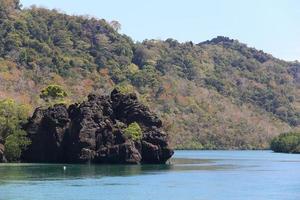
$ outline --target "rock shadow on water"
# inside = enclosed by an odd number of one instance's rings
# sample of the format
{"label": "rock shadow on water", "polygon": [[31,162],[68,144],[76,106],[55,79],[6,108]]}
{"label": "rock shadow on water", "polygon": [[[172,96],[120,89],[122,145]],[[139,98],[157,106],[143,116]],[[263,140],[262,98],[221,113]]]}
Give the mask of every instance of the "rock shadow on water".
{"label": "rock shadow on water", "polygon": [[[166,164],[156,165],[158,164],[130,165],[106,165],[84,164],[21,164],[23,163],[15,164],[0,164],[0,175],[1,179],[0,184],[3,184],[11,182],[22,183],[30,181],[49,181],[64,180],[85,179],[89,178],[94,179],[100,179],[106,177],[123,177],[128,176],[151,175],[166,173],[173,173],[185,171],[208,171],[227,170],[235,168],[236,166],[225,164],[220,164],[217,160],[203,159],[195,159],[175,158],[177,159],[172,159]],[[64,165],[66,168],[64,171]]]}
{"label": "rock shadow on water", "polygon": [[[148,166],[140,165],[106,165],[84,164],[22,164],[0,164],[0,176],[1,178],[0,183],[11,181],[16,181],[20,180],[29,181],[52,181],[64,179],[71,179],[94,178],[98,178],[110,176],[129,176],[141,174],[146,170],[154,170],[167,169],[169,165],[146,165]],[[64,171],[64,165],[66,168]]]}

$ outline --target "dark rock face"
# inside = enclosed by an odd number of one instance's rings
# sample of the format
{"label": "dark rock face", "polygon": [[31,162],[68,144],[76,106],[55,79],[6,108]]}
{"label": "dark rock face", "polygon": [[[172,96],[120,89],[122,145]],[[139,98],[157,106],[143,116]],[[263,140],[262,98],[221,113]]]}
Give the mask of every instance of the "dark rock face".
{"label": "dark rock face", "polygon": [[6,160],[4,156],[4,148],[5,150],[4,146],[3,142],[4,142],[0,136],[0,163],[5,162],[6,162]]}
{"label": "dark rock face", "polygon": [[170,149],[167,142],[167,135],[162,131],[157,128],[154,127],[150,130],[149,130],[144,134],[142,142],[142,161],[146,163],[162,163],[169,159],[171,154],[172,156],[174,151]]}
{"label": "dark rock face", "polygon": [[23,153],[23,157],[26,158],[27,162],[64,162],[64,147],[63,145],[65,134],[67,130],[70,119],[69,118],[67,109],[64,105],[60,104],[50,108],[46,110],[40,109],[42,108],[37,108],[25,128],[33,144]]}
{"label": "dark rock face", "polygon": [[[169,147],[166,133],[161,130],[162,124],[161,120],[145,106],[139,103],[135,94],[130,94],[124,95],[116,89],[112,91],[111,96],[100,96],[92,94],[88,96],[88,100],[80,104],[74,104],[67,108],[63,105],[56,105],[45,110],[37,108],[25,128],[32,143],[22,155],[23,161],[30,162],[53,162],[84,163],[88,162],[99,163],[129,163],[133,164],[142,163],[165,163],[173,154],[173,150]],[[140,140],[134,141],[124,135],[124,129],[133,122],[137,122],[141,127],[143,134]]]}
{"label": "dark rock face", "polygon": [[143,125],[148,127],[155,126],[159,128],[162,126],[162,121],[155,115],[151,112],[150,112],[148,108],[142,104],[138,103],[137,98],[135,94],[123,95],[119,92],[117,90],[113,90],[111,94],[111,101],[112,99],[114,113],[118,119],[127,123],[137,122]]}

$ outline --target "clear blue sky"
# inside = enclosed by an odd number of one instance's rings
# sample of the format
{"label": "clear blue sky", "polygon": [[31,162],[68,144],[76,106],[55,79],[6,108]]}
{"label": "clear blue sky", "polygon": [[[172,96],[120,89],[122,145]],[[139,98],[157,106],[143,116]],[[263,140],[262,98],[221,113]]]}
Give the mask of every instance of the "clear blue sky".
{"label": "clear blue sky", "polygon": [[103,18],[109,21],[116,20],[122,24],[121,32],[127,34],[135,40],[140,41],[147,39],[163,39],[172,38],[182,41],[192,41],[196,43],[207,40],[219,35],[226,36],[240,41],[258,49],[261,49],[279,58],[287,60],[300,60],[300,0],[191,0],[89,0],[20,0],[24,7],[28,7],[33,4],[44,7],[51,8],[55,8],[69,14],[84,15],[90,15],[99,18]]}

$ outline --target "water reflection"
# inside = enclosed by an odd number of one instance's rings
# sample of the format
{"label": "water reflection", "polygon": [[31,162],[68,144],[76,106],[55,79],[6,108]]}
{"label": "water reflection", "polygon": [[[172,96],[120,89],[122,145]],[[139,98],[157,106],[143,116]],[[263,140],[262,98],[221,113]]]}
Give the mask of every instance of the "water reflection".
{"label": "water reflection", "polygon": [[[200,159],[191,159],[177,158],[169,161],[168,164],[162,165],[100,165],[86,164],[87,165],[72,164],[2,164],[0,166],[0,176],[1,178],[0,183],[4,183],[8,181],[17,180],[35,180],[33,181],[46,180],[71,179],[94,178],[99,178],[109,176],[132,176],[148,174],[153,174],[164,173],[170,171],[212,170],[216,170],[230,168],[235,167],[232,165],[217,165],[216,160]],[[64,170],[64,166],[66,166],[66,170]]]}

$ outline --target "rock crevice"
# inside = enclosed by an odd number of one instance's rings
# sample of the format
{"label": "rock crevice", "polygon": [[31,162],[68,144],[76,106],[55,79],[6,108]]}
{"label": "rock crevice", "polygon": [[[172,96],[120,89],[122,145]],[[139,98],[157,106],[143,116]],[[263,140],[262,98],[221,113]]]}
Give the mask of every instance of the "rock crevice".
{"label": "rock crevice", "polygon": [[6,162],[6,159],[4,155],[4,149],[5,151],[4,142],[3,140],[0,135],[0,163],[5,162]]}

